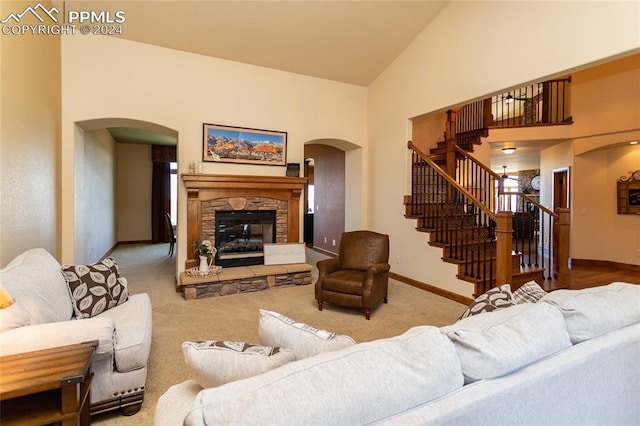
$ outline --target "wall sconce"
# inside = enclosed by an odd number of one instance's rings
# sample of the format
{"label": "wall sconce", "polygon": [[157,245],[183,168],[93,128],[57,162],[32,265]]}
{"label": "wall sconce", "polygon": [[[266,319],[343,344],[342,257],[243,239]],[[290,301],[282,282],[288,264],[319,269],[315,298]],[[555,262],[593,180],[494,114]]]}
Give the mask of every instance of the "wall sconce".
{"label": "wall sconce", "polygon": [[502,148],[503,153],[508,155],[514,153],[516,149],[515,147],[508,147],[506,148]]}
{"label": "wall sconce", "polygon": [[509,103],[509,104],[514,102],[514,97],[510,94],[506,97],[505,102],[508,103]]}

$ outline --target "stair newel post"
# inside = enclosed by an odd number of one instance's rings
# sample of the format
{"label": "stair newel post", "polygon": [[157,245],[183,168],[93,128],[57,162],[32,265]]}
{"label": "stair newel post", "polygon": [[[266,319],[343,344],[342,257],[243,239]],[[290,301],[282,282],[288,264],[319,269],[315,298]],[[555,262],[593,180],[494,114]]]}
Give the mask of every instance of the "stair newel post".
{"label": "stair newel post", "polygon": [[498,286],[512,282],[512,227],[513,213],[509,211],[498,211],[496,218],[496,232],[497,236],[496,249],[496,269],[496,286]]}
{"label": "stair newel post", "polygon": [[[454,179],[456,179],[456,153],[455,149],[456,141],[456,112],[452,110],[447,110],[447,120],[445,136],[446,150],[446,168],[445,172]],[[457,193],[452,186],[448,185],[449,190],[447,196],[449,201],[455,200]]]}
{"label": "stair newel post", "polygon": [[560,208],[560,207],[555,210],[559,217],[554,223],[553,232],[553,249],[554,253],[553,258],[555,271],[554,276],[560,284],[565,284],[569,273],[569,253],[570,231],[570,208]]}
{"label": "stair newel post", "polygon": [[452,110],[447,110],[446,140],[445,138],[446,146],[446,173],[455,179],[456,175],[456,153],[455,149],[456,141],[456,121],[457,113]]}

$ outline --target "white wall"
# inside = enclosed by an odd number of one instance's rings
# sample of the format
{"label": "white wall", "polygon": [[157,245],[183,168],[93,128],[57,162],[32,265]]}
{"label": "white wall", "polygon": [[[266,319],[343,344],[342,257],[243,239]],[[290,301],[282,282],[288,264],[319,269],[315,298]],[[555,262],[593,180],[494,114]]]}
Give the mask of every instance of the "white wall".
{"label": "white wall", "polygon": [[[369,186],[372,190],[368,208],[370,215],[369,228],[391,234],[392,271],[470,297],[472,286],[455,279],[455,268],[440,261],[441,252],[426,245],[426,234],[416,233],[414,221],[399,221],[403,214],[402,196],[410,193],[409,180],[410,168],[406,142],[411,137],[408,119],[529,82],[553,76],[598,60],[640,48],[640,2],[476,2],[451,2],[432,23],[381,75],[369,88]],[[488,152],[477,157],[488,164]],[[500,30],[492,30],[491,22],[499,24]],[[505,37],[509,34],[517,34],[517,37]]]}
{"label": "white wall", "polygon": [[[57,36],[9,36],[1,35],[0,40],[1,63],[0,80],[1,103],[0,112],[0,268],[26,249],[42,246],[55,256],[59,255],[58,204],[57,189],[59,175],[57,146],[60,140],[60,42]],[[23,4],[0,2],[0,16],[5,17],[11,12],[20,11]]]}
{"label": "white wall", "polygon": [[[367,149],[367,92],[366,88],[192,54],[109,37],[78,37],[63,38],[63,63],[62,90],[65,95],[63,101],[62,161],[65,168],[74,168],[72,151],[77,142],[73,127],[75,122],[99,118],[120,117],[160,124],[178,132],[178,174],[187,172],[189,161],[202,159],[202,123],[210,123],[284,131],[288,132],[287,162],[304,162],[304,142],[317,139],[342,139]],[[220,174],[285,175],[284,167],[212,163],[204,163],[204,172]],[[178,234],[177,269],[182,271],[186,254],[186,214],[178,217]],[[66,209],[64,213],[62,250],[63,258],[73,257],[73,242],[66,237],[68,231],[73,233],[73,213]],[[63,176],[62,189],[65,198],[74,184],[72,176]],[[179,211],[186,211],[186,193],[181,183],[179,189]],[[362,189],[348,202],[361,205],[366,187]],[[86,102],[88,92],[93,102]]]}
{"label": "white wall", "polygon": [[151,241],[152,237],[151,226],[151,209],[152,175],[153,164],[151,160],[151,145],[119,143],[116,148],[117,155],[116,192],[117,240],[121,242],[136,241]]}
{"label": "white wall", "polygon": [[116,143],[106,129],[83,132],[82,144],[77,147],[77,164],[75,177],[76,185],[76,220],[75,224],[76,234],[76,254],[74,263],[92,263],[101,259],[117,242],[115,228],[116,224],[115,211],[115,168],[116,162],[115,147]]}
{"label": "white wall", "polygon": [[640,170],[640,145],[631,145],[625,144],[607,149],[593,151],[575,157],[574,161],[572,187],[573,194],[572,211],[571,257],[577,259],[610,261],[640,266],[640,215],[617,214],[616,183],[620,177],[629,178],[629,171]]}

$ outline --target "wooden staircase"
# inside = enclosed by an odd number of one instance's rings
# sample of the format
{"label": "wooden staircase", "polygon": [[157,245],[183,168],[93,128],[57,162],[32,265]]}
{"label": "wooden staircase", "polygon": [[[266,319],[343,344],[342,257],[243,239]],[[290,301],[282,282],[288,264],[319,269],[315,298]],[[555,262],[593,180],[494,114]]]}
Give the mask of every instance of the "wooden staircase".
{"label": "wooden staircase", "polygon": [[[458,266],[457,278],[474,284],[474,296],[480,295],[497,284],[497,241],[494,226],[473,223],[475,216],[460,210],[461,206],[457,207],[458,211],[452,212],[449,206],[436,206],[429,215],[412,214],[410,210],[411,202],[409,195],[405,202],[406,213],[404,217],[416,220],[416,231],[429,233],[428,245],[442,249],[442,261]],[[512,250],[510,261],[511,274],[512,278],[510,283],[513,290],[532,279],[544,288],[544,268],[537,266],[529,266],[524,259],[524,253]]]}
{"label": "wooden staircase", "polygon": [[[532,219],[538,226],[526,242],[513,231],[513,214],[504,208],[503,179],[469,154],[488,134],[488,129],[483,124],[487,117],[487,102],[479,101],[470,110],[479,117],[466,116],[465,121],[472,125],[460,126],[455,118],[463,117],[467,111],[448,111],[444,140],[439,142],[425,154],[410,141],[408,145],[412,152],[412,194],[405,196],[405,217],[416,220],[416,231],[429,233],[429,245],[442,248],[442,260],[458,266],[457,278],[474,284],[474,295],[479,295],[496,286],[509,282],[513,290],[532,279],[544,288],[544,282],[552,277],[562,263],[556,259],[558,236],[555,231],[559,215],[549,210],[524,194],[517,194],[536,206]],[[468,128],[481,124],[481,128]]]}

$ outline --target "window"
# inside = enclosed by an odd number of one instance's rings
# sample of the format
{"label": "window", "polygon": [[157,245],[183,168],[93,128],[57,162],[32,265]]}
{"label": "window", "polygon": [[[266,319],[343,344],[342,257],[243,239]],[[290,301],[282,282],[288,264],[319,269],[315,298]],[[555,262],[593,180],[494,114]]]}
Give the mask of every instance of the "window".
{"label": "window", "polygon": [[[510,176],[504,180],[504,192],[518,192],[519,188],[518,176]],[[517,212],[518,196],[516,195],[511,195],[506,197],[506,201],[508,209],[513,212]]]}
{"label": "window", "polygon": [[307,213],[314,213],[314,185],[308,185],[307,188],[308,193],[307,196]]}

